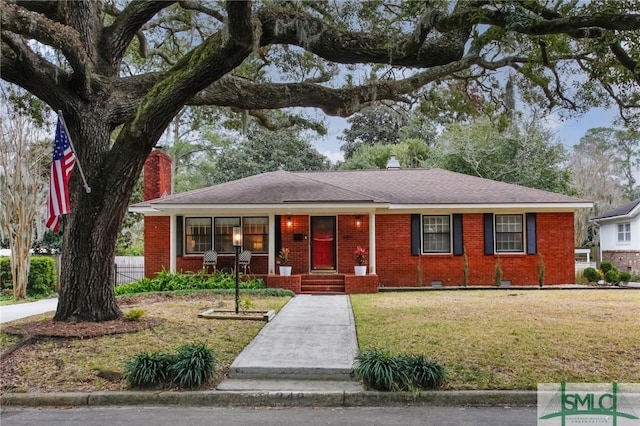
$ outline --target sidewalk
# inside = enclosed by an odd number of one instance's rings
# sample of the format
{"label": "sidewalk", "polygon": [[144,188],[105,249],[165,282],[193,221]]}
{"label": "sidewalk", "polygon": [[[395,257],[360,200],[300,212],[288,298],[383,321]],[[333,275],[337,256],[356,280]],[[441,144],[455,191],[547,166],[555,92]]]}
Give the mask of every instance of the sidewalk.
{"label": "sidewalk", "polygon": [[56,310],[58,302],[57,298],[52,299],[45,299],[34,302],[13,304],[13,305],[0,306],[0,323],[4,323],[52,311]]}
{"label": "sidewalk", "polygon": [[349,297],[344,295],[299,295],[289,301],[277,315],[273,321],[268,323],[245,349],[239,355],[230,367],[229,378],[219,385],[218,390],[286,390],[298,390],[311,387],[318,390],[361,391],[363,387],[354,381],[352,374],[354,359],[358,352],[358,347],[354,320]]}

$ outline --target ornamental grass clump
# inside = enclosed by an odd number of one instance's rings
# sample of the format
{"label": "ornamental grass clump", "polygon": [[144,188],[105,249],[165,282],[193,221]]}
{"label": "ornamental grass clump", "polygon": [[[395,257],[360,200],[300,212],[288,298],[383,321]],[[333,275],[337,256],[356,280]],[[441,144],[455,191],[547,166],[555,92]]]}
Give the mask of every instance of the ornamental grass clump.
{"label": "ornamental grass clump", "polygon": [[405,354],[395,355],[387,351],[374,349],[360,353],[356,358],[356,365],[355,372],[368,388],[384,391],[414,391],[420,389],[433,389],[443,385],[446,378],[446,370],[436,362],[428,360],[422,355]]}
{"label": "ornamental grass clump", "polygon": [[407,374],[411,381],[411,389],[417,388],[426,389],[432,389],[440,387],[443,385],[446,378],[446,372],[443,366],[440,365],[436,362],[426,359],[424,355],[407,354],[399,356],[407,370]]}
{"label": "ornamental grass clump", "polygon": [[203,343],[186,344],[179,348],[173,362],[169,367],[169,372],[175,384],[182,388],[187,388],[192,389],[202,386],[210,380],[215,370],[216,358],[212,351]]}
{"label": "ornamental grass clump", "polygon": [[159,386],[165,386],[170,382],[169,367],[174,361],[173,356],[169,354],[157,352],[155,353],[148,353],[144,352],[133,357],[130,361],[125,364],[124,373],[128,386],[132,388],[151,388]]}
{"label": "ornamental grass clump", "polygon": [[355,371],[357,376],[362,379],[366,387],[383,391],[388,391],[401,390],[401,384],[406,382],[406,378],[400,376],[403,374],[404,370],[398,359],[391,352],[380,350],[372,350],[361,352],[356,358],[357,367]]}
{"label": "ornamental grass clump", "polygon": [[203,343],[185,344],[179,348],[176,354],[163,353],[159,352],[153,353],[142,353],[137,355],[125,364],[124,373],[128,386],[132,388],[153,388],[160,387],[165,388],[173,386],[192,389],[204,385],[213,377],[217,360],[215,354]]}

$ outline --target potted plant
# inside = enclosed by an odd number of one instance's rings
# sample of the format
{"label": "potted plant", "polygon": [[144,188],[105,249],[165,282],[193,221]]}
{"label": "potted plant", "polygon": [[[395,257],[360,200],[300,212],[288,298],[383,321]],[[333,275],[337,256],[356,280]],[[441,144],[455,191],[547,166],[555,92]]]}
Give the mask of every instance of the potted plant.
{"label": "potted plant", "polygon": [[283,247],[280,251],[278,255],[279,261],[279,271],[281,276],[290,276],[292,267],[288,264],[289,260],[290,250],[287,248]]}
{"label": "potted plant", "polygon": [[363,276],[367,274],[367,257],[366,259],[367,252],[365,248],[358,246],[354,253],[355,255],[356,266],[354,266],[354,271],[356,276]]}

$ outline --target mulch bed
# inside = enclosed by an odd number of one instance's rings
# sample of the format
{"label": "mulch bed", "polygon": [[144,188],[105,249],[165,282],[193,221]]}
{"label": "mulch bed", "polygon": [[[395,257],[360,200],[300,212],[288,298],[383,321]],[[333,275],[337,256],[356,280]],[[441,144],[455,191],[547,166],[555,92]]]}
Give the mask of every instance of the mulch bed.
{"label": "mulch bed", "polygon": [[125,318],[97,323],[89,322],[62,322],[50,320],[45,320],[26,323],[3,327],[3,331],[9,334],[38,337],[82,338],[90,338],[116,334],[133,333],[143,329],[154,327],[162,323],[164,319],[158,318],[141,318],[136,321],[132,321]]}

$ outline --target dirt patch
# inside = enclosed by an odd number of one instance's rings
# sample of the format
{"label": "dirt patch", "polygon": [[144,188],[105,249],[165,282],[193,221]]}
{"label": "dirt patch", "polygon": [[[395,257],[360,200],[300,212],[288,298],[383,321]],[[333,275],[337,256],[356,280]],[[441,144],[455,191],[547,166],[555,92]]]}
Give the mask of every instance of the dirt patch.
{"label": "dirt patch", "polygon": [[116,320],[98,323],[86,322],[79,322],[75,323],[46,320],[32,322],[11,326],[3,327],[4,332],[10,334],[27,336],[42,337],[81,338],[90,338],[116,334],[133,333],[137,332],[143,329],[154,327],[162,323],[164,319],[156,318],[142,318],[136,321],[121,318]]}

